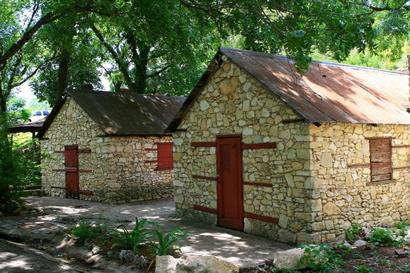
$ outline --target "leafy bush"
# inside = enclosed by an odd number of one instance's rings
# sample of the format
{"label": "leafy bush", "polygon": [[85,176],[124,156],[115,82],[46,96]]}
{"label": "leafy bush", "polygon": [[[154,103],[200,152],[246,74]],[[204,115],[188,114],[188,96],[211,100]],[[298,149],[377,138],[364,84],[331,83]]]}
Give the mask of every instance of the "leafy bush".
{"label": "leafy bush", "polygon": [[403,221],[399,222],[394,226],[398,229],[400,236],[405,236],[407,231],[407,227],[409,227],[410,226],[410,222],[408,221]]}
{"label": "leafy bush", "polygon": [[345,235],[346,239],[349,243],[352,243],[357,240],[360,239],[360,235],[362,231],[362,227],[360,225],[356,224],[352,224],[352,226],[345,231]]}
{"label": "leafy bush", "polygon": [[107,233],[107,229],[105,225],[100,223],[101,224],[94,224],[94,225],[87,221],[81,220],[78,225],[71,230],[71,234],[77,237],[82,243],[95,240],[103,235]]}
{"label": "leafy bush", "polygon": [[41,162],[41,150],[38,141],[31,138],[20,143],[13,143],[13,148],[14,152],[17,157],[17,163],[19,164],[20,174],[20,186],[34,185],[38,186],[41,185],[41,170],[40,166]]}
{"label": "leafy bush", "polygon": [[376,228],[373,228],[371,233],[368,239],[371,242],[379,243],[379,244],[387,246],[393,246],[397,245],[398,242],[395,239],[394,235],[391,230],[384,228],[378,227],[374,227]]}
{"label": "leafy bush", "polygon": [[356,272],[363,273],[371,273],[374,271],[371,268],[366,265],[360,265],[358,266],[357,266],[356,270],[358,271]]}
{"label": "leafy bush", "polygon": [[155,254],[159,256],[170,255],[175,251],[178,246],[177,245],[179,241],[186,237],[186,233],[183,229],[179,228],[176,228],[171,230],[167,233],[163,233],[160,229],[158,226],[154,233],[158,241],[157,243],[152,244]]}
{"label": "leafy bush", "polygon": [[16,212],[21,206],[22,202],[20,198],[20,194],[18,190],[21,179],[20,164],[18,164],[18,159],[12,148],[12,143],[8,136],[8,125],[7,116],[3,114],[0,114],[0,211],[7,214],[11,214]]}
{"label": "leafy bush", "polygon": [[117,231],[113,233],[114,240],[118,245],[121,249],[130,250],[137,252],[138,248],[150,237],[150,231],[145,227],[149,222],[145,219],[140,219],[136,218],[136,223],[134,228],[130,232],[124,227],[121,231]]}
{"label": "leafy bush", "polygon": [[342,264],[342,260],[339,254],[338,254],[328,245],[323,244],[319,245],[308,245],[302,246],[305,252],[303,256],[300,261],[300,265],[308,270],[320,272],[332,272],[336,268]]}

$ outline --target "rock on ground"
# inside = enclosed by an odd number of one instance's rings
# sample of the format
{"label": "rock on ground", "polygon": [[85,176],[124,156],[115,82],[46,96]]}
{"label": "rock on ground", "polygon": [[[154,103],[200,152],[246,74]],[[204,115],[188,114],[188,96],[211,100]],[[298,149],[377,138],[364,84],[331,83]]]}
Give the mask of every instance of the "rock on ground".
{"label": "rock on ground", "polygon": [[304,254],[304,250],[300,248],[294,248],[288,250],[275,252],[273,256],[273,264],[276,268],[281,269],[296,269],[299,263]]}
{"label": "rock on ground", "polygon": [[362,247],[367,245],[367,242],[363,240],[358,239],[360,240],[355,241],[353,245],[355,247]]}
{"label": "rock on ground", "polygon": [[239,267],[235,265],[220,259],[214,256],[185,256],[178,259],[171,256],[157,256],[156,261],[156,273],[201,273],[205,272],[220,273],[239,273]]}

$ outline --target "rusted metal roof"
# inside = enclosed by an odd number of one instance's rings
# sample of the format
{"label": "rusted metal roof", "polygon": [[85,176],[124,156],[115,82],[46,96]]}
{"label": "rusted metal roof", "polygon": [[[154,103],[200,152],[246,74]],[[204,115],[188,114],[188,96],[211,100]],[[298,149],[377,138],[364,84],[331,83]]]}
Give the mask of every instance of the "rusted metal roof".
{"label": "rusted metal roof", "polygon": [[[221,56],[225,56],[232,62],[251,75],[269,91],[292,108],[296,112],[307,121],[312,123],[337,122],[372,124],[410,124],[410,115],[407,111],[409,100],[408,74],[363,67],[324,62],[313,62],[307,72],[302,76],[296,72],[293,61],[286,57],[243,50],[221,48],[199,84],[203,86],[217,69],[216,63],[220,64]],[[195,88],[168,129],[172,130],[176,128],[189,107],[188,103],[193,101],[200,92],[199,88]]]}
{"label": "rusted metal roof", "polygon": [[[122,92],[118,93],[99,91],[73,91],[68,94],[90,117],[91,119],[99,125],[104,133],[109,136],[160,136],[166,134],[165,130],[182,105],[185,99],[184,97],[176,97],[157,95],[143,95],[130,92]],[[58,109],[53,110],[39,134],[41,139],[54,118],[64,103],[58,103]]]}
{"label": "rusted metal roof", "polygon": [[9,133],[21,133],[28,132],[35,133],[39,131],[43,125],[45,118],[44,118],[35,122],[31,122],[22,124],[18,124],[14,126],[13,126],[8,129]]}

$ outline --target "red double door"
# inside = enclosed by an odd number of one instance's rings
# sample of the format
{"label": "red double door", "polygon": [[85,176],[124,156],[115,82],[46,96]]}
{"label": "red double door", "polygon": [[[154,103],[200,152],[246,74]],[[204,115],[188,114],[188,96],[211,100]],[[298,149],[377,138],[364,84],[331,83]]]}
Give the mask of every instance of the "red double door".
{"label": "red double door", "polygon": [[79,198],[79,160],[78,153],[79,155],[78,145],[67,145],[64,150],[65,164],[65,180],[66,198]]}
{"label": "red double door", "polygon": [[241,147],[242,141],[242,136],[218,136],[216,141],[217,165],[218,182],[217,185],[217,203],[218,225],[232,229],[243,230],[243,197],[242,174],[242,151]]}

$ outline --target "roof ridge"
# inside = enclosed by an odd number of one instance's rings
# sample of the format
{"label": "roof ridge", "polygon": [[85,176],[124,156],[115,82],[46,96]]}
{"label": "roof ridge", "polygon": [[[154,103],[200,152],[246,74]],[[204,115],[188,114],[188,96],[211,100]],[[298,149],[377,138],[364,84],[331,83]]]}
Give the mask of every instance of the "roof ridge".
{"label": "roof ridge", "polygon": [[[408,73],[399,71],[396,71],[378,68],[372,67],[363,66],[348,64],[341,63],[330,61],[328,61],[312,60],[311,64],[322,64],[326,65],[339,66],[353,68],[367,70],[378,72],[390,73],[404,75],[408,75]],[[286,59],[294,62],[294,60],[290,56],[277,54],[262,52],[253,51],[251,50],[241,49],[222,47],[220,49],[222,53],[226,50],[232,51],[245,52],[251,53],[255,55],[263,56],[273,58],[275,57],[278,58]]]}
{"label": "roof ridge", "polygon": [[177,96],[161,94],[142,94],[134,92],[117,92],[102,90],[82,91],[84,90],[69,90],[71,91],[67,91],[69,95],[75,94],[73,95],[80,94],[87,94],[92,93],[90,94],[95,94],[102,95],[100,94],[107,95],[111,95],[115,96],[118,95],[122,95],[129,94],[135,96],[143,96],[156,97],[175,98],[185,98],[185,96]]}

